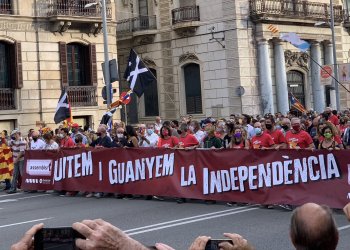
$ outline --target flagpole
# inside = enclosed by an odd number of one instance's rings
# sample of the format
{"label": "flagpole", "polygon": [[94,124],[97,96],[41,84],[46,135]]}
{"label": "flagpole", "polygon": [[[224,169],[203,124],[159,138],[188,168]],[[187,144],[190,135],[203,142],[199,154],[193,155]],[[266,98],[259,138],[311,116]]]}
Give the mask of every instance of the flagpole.
{"label": "flagpole", "polygon": [[128,120],[127,111],[127,107],[128,106],[124,105],[125,109],[124,108],[125,121],[125,125],[128,125]]}
{"label": "flagpole", "polygon": [[102,5],[102,12],[103,26],[104,46],[104,57],[105,61],[104,65],[105,77],[105,81],[107,93],[107,108],[109,108],[111,104],[111,86],[110,79],[109,62],[108,43],[107,23],[106,10],[106,4],[105,0],[103,0],[101,1]]}
{"label": "flagpole", "polygon": [[335,92],[336,96],[336,108],[339,112],[340,108],[340,102],[339,87],[337,83],[338,81],[338,74],[336,48],[335,39],[334,20],[334,15],[333,0],[330,0],[330,4],[331,26],[332,37],[333,51],[333,57],[334,71],[335,77],[332,86]]}

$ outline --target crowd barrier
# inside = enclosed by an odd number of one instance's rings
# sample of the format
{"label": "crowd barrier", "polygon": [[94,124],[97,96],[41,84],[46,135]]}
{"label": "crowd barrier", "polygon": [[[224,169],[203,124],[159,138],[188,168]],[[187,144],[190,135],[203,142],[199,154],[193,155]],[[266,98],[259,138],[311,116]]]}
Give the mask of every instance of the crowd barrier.
{"label": "crowd barrier", "polygon": [[23,189],[30,190],[57,190],[99,192],[142,195],[153,195],[171,197],[178,197],[208,200],[262,204],[284,204],[299,205],[309,201],[328,205],[333,208],[341,208],[348,203],[350,196],[350,181],[348,177],[348,170],[350,166],[350,150],[333,151],[319,150],[314,151],[306,150],[195,150],[152,149],[144,148],[133,149],[117,148],[86,148],[80,149],[62,149],[58,151],[27,151],[25,155],[25,169],[22,184]]}

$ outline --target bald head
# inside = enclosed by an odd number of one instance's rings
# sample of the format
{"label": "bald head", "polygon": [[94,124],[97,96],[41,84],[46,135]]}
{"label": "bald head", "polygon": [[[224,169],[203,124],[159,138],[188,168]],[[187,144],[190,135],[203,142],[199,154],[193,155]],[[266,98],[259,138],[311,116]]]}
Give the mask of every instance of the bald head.
{"label": "bald head", "polygon": [[290,233],[291,239],[293,244],[297,250],[301,249],[318,250],[335,250],[338,242],[338,231],[336,226],[330,209],[326,206],[321,206],[317,204],[313,203],[308,203],[296,209],[293,213],[291,218]]}
{"label": "bald head", "polygon": [[33,131],[32,133],[32,137],[39,137],[39,132],[37,131]]}

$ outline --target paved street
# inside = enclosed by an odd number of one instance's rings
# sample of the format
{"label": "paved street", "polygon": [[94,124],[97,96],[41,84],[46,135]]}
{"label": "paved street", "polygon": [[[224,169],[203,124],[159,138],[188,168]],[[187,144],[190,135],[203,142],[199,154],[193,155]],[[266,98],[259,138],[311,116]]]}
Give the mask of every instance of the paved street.
{"label": "paved street", "polygon": [[[142,199],[126,200],[119,200],[115,198],[90,199],[81,197],[61,197],[53,194],[39,193],[30,194],[20,193],[9,195],[0,191],[0,250],[8,249],[11,244],[19,239],[27,229],[36,223],[43,222],[47,227],[69,226],[74,222],[89,218],[101,218],[106,220],[126,231],[132,236],[146,245],[152,245],[157,242],[163,242],[171,245],[176,249],[187,249],[194,238],[199,235],[210,235],[214,238],[222,238],[221,233],[226,232],[235,232],[243,235],[259,249],[273,250],[292,249],[288,236],[289,217],[291,213],[280,209],[267,210],[254,206],[239,206],[228,207],[223,203],[212,205],[208,205],[201,202],[192,202],[181,204],[171,201],[147,201]],[[350,241],[350,225],[339,211],[334,214],[340,231],[341,240],[338,249],[349,249]]]}

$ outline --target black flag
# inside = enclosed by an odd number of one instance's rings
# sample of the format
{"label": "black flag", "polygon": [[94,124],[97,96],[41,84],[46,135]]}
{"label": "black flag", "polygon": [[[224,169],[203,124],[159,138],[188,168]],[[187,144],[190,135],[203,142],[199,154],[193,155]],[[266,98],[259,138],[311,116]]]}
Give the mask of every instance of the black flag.
{"label": "black flag", "polygon": [[102,118],[100,124],[104,124],[107,125],[108,129],[107,129],[109,132],[112,127],[112,122],[113,118],[112,120],[113,115],[115,112],[117,108],[114,108],[110,110],[105,113]]}
{"label": "black flag", "polygon": [[124,78],[128,81],[130,85],[130,89],[135,93],[136,93],[138,97],[141,97],[147,87],[154,81],[156,81],[156,79],[152,73],[150,71],[145,65],[140,58],[132,48],[130,52],[128,63],[124,74]]}
{"label": "black flag", "polygon": [[54,120],[56,124],[67,119],[71,117],[71,109],[69,104],[67,92],[63,91],[60,97],[57,105],[56,112],[54,118]]}

